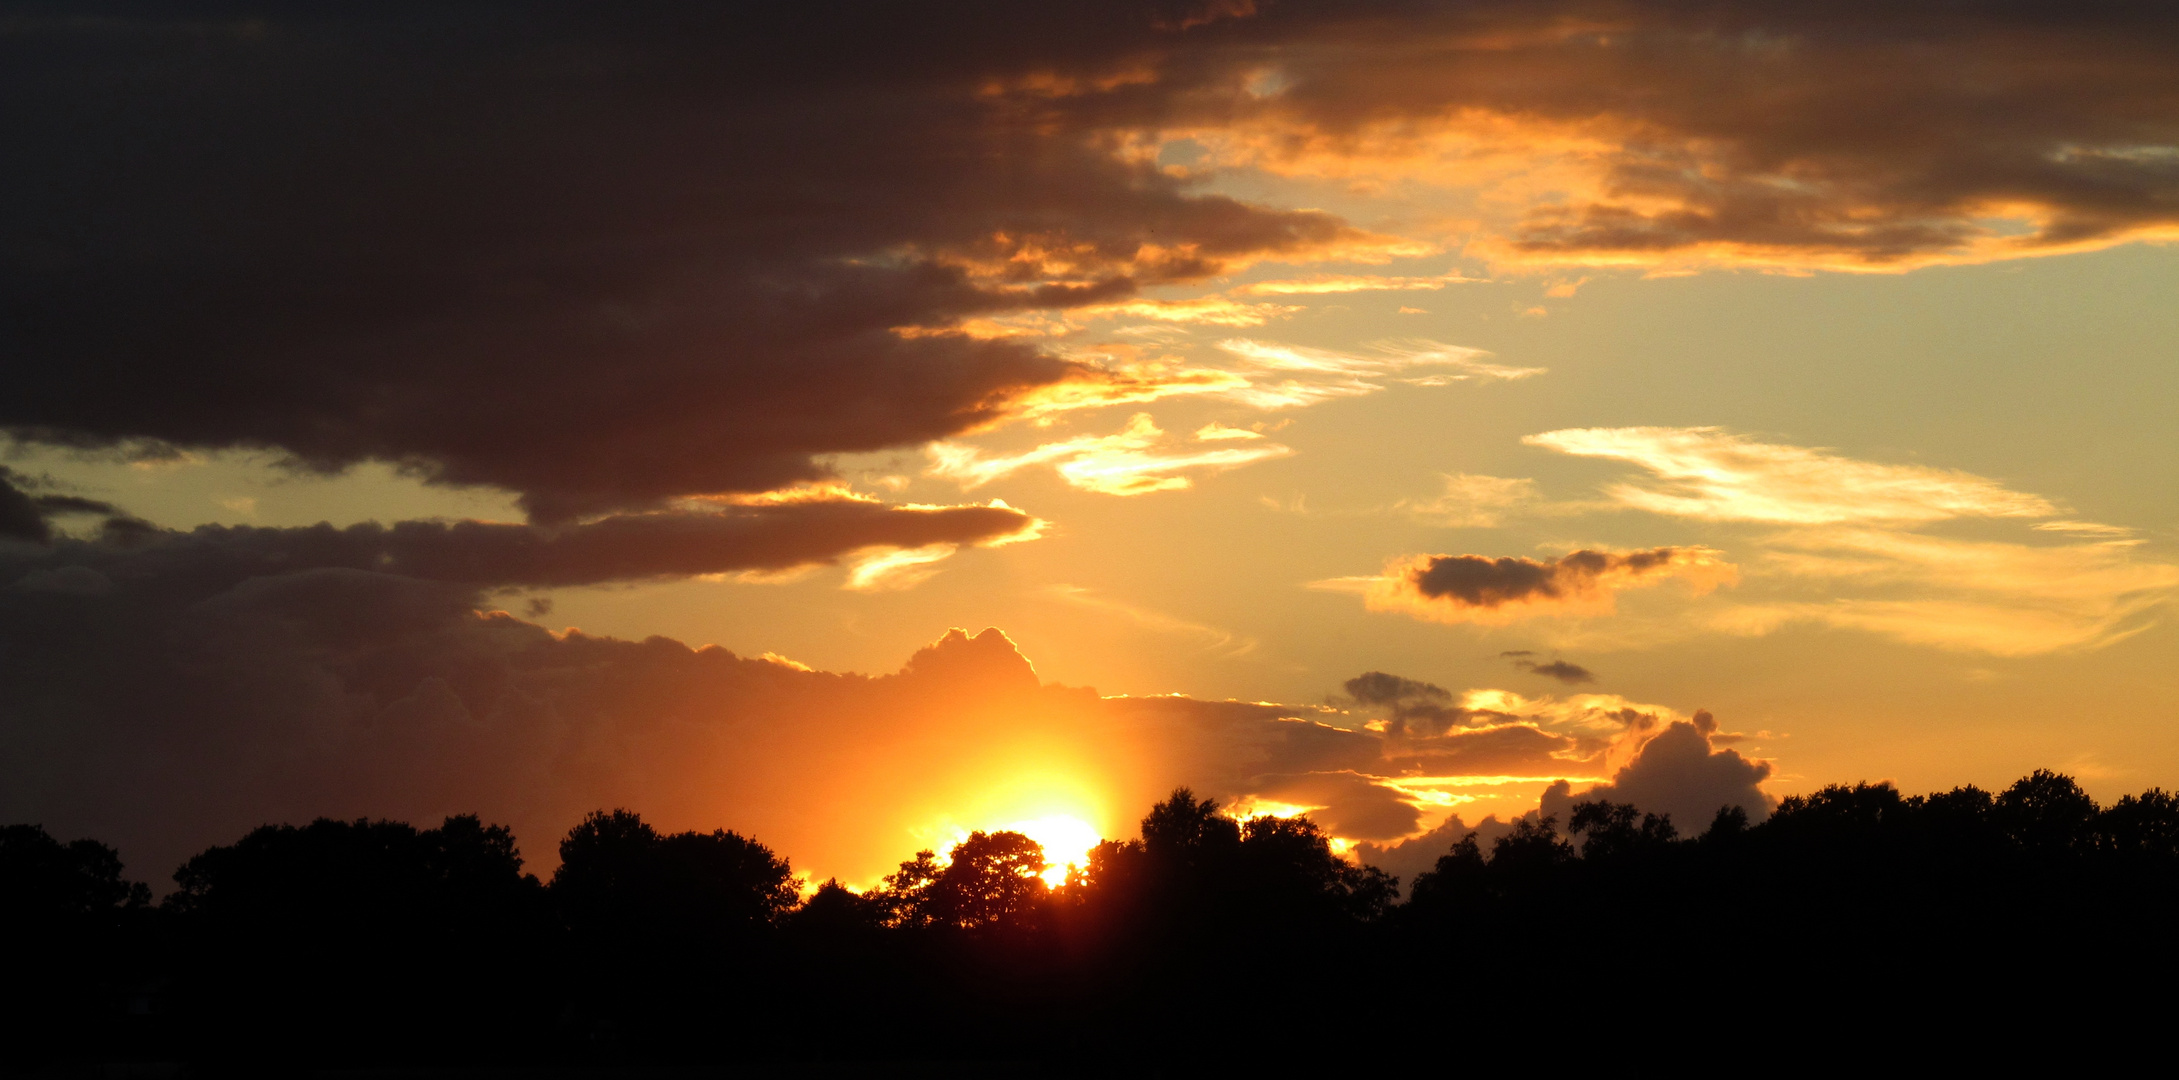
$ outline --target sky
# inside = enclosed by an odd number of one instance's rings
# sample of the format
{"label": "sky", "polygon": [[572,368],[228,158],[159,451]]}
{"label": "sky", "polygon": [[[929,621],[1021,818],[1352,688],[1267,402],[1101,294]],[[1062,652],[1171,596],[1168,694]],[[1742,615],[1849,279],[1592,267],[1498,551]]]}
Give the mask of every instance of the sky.
{"label": "sky", "polygon": [[3,25],[0,344],[11,388],[0,400],[0,817],[112,841],[142,878],[265,821],[474,812],[514,825],[535,868],[585,810],[626,805],[671,828],[735,828],[775,846],[805,874],[867,884],[918,848],[1014,826],[1075,852],[1184,783],[1245,813],[1310,813],[1357,856],[1410,876],[1465,831],[1603,796],[1670,813],[1683,829],[1833,783],[1886,779],[1918,792],[2061,769],[2103,799],[2179,780],[2179,99],[2179,20],[2154,6],[1600,3],[1324,4],[1213,0],[1032,11],[1009,5],[593,5],[17,4]]}

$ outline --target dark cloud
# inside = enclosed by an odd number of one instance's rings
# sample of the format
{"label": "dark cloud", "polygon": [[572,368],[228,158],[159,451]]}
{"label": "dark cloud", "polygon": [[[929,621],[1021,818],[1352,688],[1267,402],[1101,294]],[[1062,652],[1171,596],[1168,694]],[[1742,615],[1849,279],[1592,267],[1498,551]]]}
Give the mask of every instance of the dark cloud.
{"label": "dark cloud", "polygon": [[[1179,783],[1227,801],[1273,786],[1303,784],[1329,792],[1327,817],[1377,836],[1413,811],[1369,782],[1310,779],[1381,768],[1380,736],[1319,723],[1320,710],[1178,698],[1102,699],[1093,691],[1041,686],[1032,666],[1000,631],[949,632],[891,676],[838,675],[659,638],[635,642],[546,629],[489,607],[490,592],[518,578],[558,580],[643,570],[692,556],[674,522],[653,539],[637,517],[637,543],[598,554],[587,540],[534,557],[484,560],[508,573],[471,570],[471,528],[128,530],[123,541],[58,537],[49,545],[0,545],[0,822],[33,821],[118,843],[135,873],[156,882],[186,854],[266,822],[369,815],[421,820],[471,810],[514,825],[533,861],[551,862],[551,841],[591,808],[629,805],[677,828],[730,826],[762,837],[813,870],[869,881],[945,824],[1005,810],[976,804],[997,777],[1041,770],[1113,799],[1114,829]],[[817,549],[767,547],[728,527],[697,547],[710,566],[818,556]],[[791,506],[751,508],[803,539],[825,533]],[[593,528],[505,527],[559,537]],[[819,508],[886,517],[891,509]]]}
{"label": "dark cloud", "polygon": [[[2162,232],[2179,225],[2179,74],[2167,60],[2179,47],[2179,16],[2163,5],[1970,2],[1930,7],[1855,1],[1827,5],[1498,1],[1443,8],[1346,6],[1281,56],[1288,92],[1242,110],[1266,144],[1281,136],[1289,168],[1312,153],[1394,159],[1427,147],[1430,131],[1462,132],[1513,153],[1560,136],[1586,140],[1555,198],[1532,199],[1489,245],[1512,257],[1646,261],[1693,258],[1869,267],[2052,251]],[[1281,28],[1305,22],[1328,7],[1281,5],[1263,17]],[[2020,229],[1992,225],[1997,214],[2019,214]]]}
{"label": "dark cloud", "polygon": [[1643,744],[1636,756],[1615,774],[1610,782],[1597,785],[1578,797],[1570,795],[1570,784],[1555,784],[1543,797],[1541,809],[1546,814],[1558,814],[1564,822],[1574,801],[1601,800],[1633,804],[1645,812],[1668,814],[1683,832],[1692,833],[1706,829],[1718,809],[1736,805],[1747,812],[1752,822],[1766,818],[1777,801],[1758,787],[1773,771],[1769,762],[1747,759],[1734,750],[1714,747],[1710,738],[1718,731],[1716,722],[1709,712],[1698,710],[1690,721],[1674,721]]}
{"label": "dark cloud", "polygon": [[1710,548],[1683,546],[1624,552],[1577,550],[1556,560],[1542,561],[1518,556],[1431,555],[1395,560],[1364,596],[1373,609],[1405,610],[1422,617],[1441,621],[1497,623],[1538,615],[1600,615],[1612,612],[1616,591],[1679,577],[1698,593],[1737,579],[1737,569]]}
{"label": "dark cloud", "polygon": [[1348,680],[1343,685],[1346,695],[1360,704],[1388,704],[1406,701],[1451,701],[1451,693],[1435,685],[1381,672],[1372,671]]}
{"label": "dark cloud", "polygon": [[469,521],[298,527],[204,526],[185,532],[124,527],[123,542],[62,540],[47,553],[20,560],[14,572],[79,564],[111,575],[168,579],[183,575],[226,583],[306,569],[341,568],[481,587],[551,587],[750,570],[776,570],[831,561],[858,549],[986,542],[1016,537],[1034,526],[1034,518],[1005,506],[904,507],[845,500],[616,516],[581,525],[539,526]]}
{"label": "dark cloud", "polygon": [[0,539],[22,540],[43,544],[52,540],[53,532],[49,519],[60,516],[94,514],[117,514],[116,508],[103,501],[59,493],[32,494],[37,488],[48,485],[45,481],[29,477],[0,465]]}
{"label": "dark cloud", "polygon": [[[813,455],[914,444],[994,421],[1018,395],[1081,370],[1027,346],[946,334],[900,337],[895,326],[945,327],[967,314],[1099,302],[1150,283],[1210,275],[1234,260],[1335,242],[1354,232],[1324,213],[1270,211],[1199,193],[983,91],[1007,75],[1126,55],[1164,38],[1149,11],[1031,12],[970,4],[922,11],[856,4],[727,9],[698,2],[540,8],[516,3],[345,7],[269,0],[174,9],[124,3],[91,20],[62,9],[17,9],[0,38],[0,130],[11,149],[0,171],[0,350],[15,359],[0,424],[25,437],[87,447],[146,440],[201,447],[278,447],[312,468],[387,459],[443,481],[510,487],[538,521],[656,505],[677,494],[768,489],[825,473]],[[1047,273],[1016,255],[1064,251],[1070,265]]]}
{"label": "dark cloud", "polygon": [[1660,548],[1623,554],[1585,550],[1573,552],[1555,561],[1543,562],[1521,557],[1490,558],[1476,555],[1434,556],[1412,576],[1414,588],[1425,597],[1470,607],[1495,608],[1507,605],[1585,597],[1604,587],[1601,583],[1610,576],[1633,580],[1685,564],[1684,549]]}
{"label": "dark cloud", "polygon": [[1452,693],[1436,685],[1373,670],[1346,681],[1343,686],[1349,700],[1359,705],[1383,708],[1385,713],[1383,731],[1392,739],[1438,736],[1451,727],[1492,723],[1506,718],[1501,714],[1454,705]]}
{"label": "dark cloud", "polygon": [[[1470,118],[1518,152],[1579,141],[1586,178],[1477,244],[1517,258],[1715,258],[1878,265],[2061,249],[2179,227],[2178,16],[2155,4],[1966,3],[1945,6],[1564,2],[1206,4],[1003,5],[427,4],[225,0],[193,6],[12,4],[0,43],[0,350],[12,360],[0,428],[66,446],[278,447],[309,468],[385,459],[442,481],[506,486],[541,522],[659,505],[677,494],[765,489],[824,474],[820,455],[914,444],[993,422],[1034,389],[1088,373],[1032,346],[945,332],[975,314],[1096,303],[1272,257],[1305,258],[1368,240],[1329,214],[1257,207],[1214,194],[1126,149],[1163,130],[1227,133],[1275,168],[1327,153],[1353,176],[1428,158],[1432,130]],[[1991,213],[2025,207],[2026,231],[1991,231]],[[1484,584],[1518,591],[1534,584],[1517,567]]]}
{"label": "dark cloud", "polygon": [[[1555,679],[1569,685],[1595,682],[1595,674],[1584,667],[1562,660],[1539,662],[1528,659],[1514,659],[1514,666],[1532,673]],[[1524,651],[1518,655],[1525,657],[1529,654]]]}
{"label": "dark cloud", "polygon": [[[546,629],[490,607],[498,588],[821,559],[825,543],[911,542],[888,524],[898,513],[926,513],[913,528],[1013,529],[1020,520],[829,502],[625,517],[567,527],[413,523],[392,527],[162,530],[125,519],[104,538],[0,543],[0,548],[0,821],[30,821],[119,843],[136,873],[155,880],[188,853],[266,822],[372,815],[417,820],[470,811],[516,826],[532,858],[550,864],[550,841],[591,808],[629,805],[674,828],[729,826],[762,837],[813,870],[869,881],[945,822],[1013,811],[976,805],[998,777],[1056,775],[1110,800],[1115,831],[1177,783],[1224,802],[1268,800],[1304,805],[1342,837],[1386,841],[1415,831],[1421,810],[1390,778],[1399,775],[1593,775],[1615,740],[1653,733],[1659,716],[1631,707],[1592,710],[1557,725],[1453,705],[1443,688],[1380,673],[1358,685],[1386,689],[1407,718],[1382,732],[1333,725],[1339,710],[1177,697],[1102,698],[1092,690],[1047,686],[1004,633],[950,631],[889,676],[839,675],[655,637],[640,643]],[[1616,781],[1629,790],[1666,758],[1650,751]]]}
{"label": "dark cloud", "polygon": [[1396,789],[1381,783],[1379,778],[1349,771],[1286,775],[1263,775],[1250,780],[1251,795],[1290,804],[1317,807],[1308,815],[1339,837],[1362,840],[1386,840],[1414,833],[1422,817],[1418,808]]}
{"label": "dark cloud", "polygon": [[34,498],[14,485],[12,475],[0,470],[0,539],[12,539],[43,543],[51,538],[51,529],[45,514]]}

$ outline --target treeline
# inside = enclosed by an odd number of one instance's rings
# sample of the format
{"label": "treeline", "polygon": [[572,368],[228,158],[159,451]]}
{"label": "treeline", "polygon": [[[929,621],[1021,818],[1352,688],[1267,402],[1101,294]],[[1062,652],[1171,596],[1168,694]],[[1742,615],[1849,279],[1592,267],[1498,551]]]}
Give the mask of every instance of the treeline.
{"label": "treeline", "polygon": [[[0,829],[0,907],[12,954],[5,984],[5,1068],[102,1061],[190,1061],[220,1072],[313,1065],[724,1062],[758,1059],[1160,1061],[1193,1055],[1315,1057],[1341,1052],[1365,1032],[1456,1032],[1483,1014],[1496,1038],[1549,1038],[1554,1054],[1626,1041],[1612,1022],[1669,1006],[1725,1023],[1827,1023],[1831,1043],[1950,1025],[2016,1041],[2088,1010],[2106,1021],[2170,1005],[2163,973],[2179,954],[2179,800],[2157,789],[2101,807],[2065,776],[2040,771],[1995,794],[1970,787],[1910,798],[1881,783],[1790,797],[1760,825],[1728,806],[1696,836],[1625,804],[1577,803],[1567,821],[1532,816],[1487,844],[1471,833],[1404,890],[1384,872],[1345,861],[1307,818],[1234,820],[1184,789],[1150,810],[1136,840],[1102,843],[1060,888],[1046,887],[1044,852],[1020,833],[973,833],[942,861],[926,850],[866,894],[827,881],[807,894],[785,858],[733,831],[660,833],[629,811],[596,812],[565,836],[549,883],[526,873],[511,832],[463,815],[430,829],[368,819],[266,827],[189,859],[162,903],[123,877],[117,853],[90,840],[61,844],[33,825]],[[2131,974],[2154,980],[2155,993],[2106,998]]]}

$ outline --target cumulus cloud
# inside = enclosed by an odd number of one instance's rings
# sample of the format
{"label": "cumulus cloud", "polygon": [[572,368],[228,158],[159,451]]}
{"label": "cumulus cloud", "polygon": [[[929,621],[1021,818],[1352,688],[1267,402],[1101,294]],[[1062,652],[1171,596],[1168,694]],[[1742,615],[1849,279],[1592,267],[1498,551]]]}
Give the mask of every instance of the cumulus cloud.
{"label": "cumulus cloud", "polygon": [[1315,587],[1361,592],[1370,610],[1397,611],[1440,622],[1496,625],[1534,616],[1594,616],[1613,612],[1615,592],[1680,577],[1697,595],[1737,580],[1737,568],[1724,560],[1720,552],[1700,547],[1666,547],[1630,552],[1578,550],[1556,560],[1470,555],[1430,555],[1394,560],[1380,577],[1337,579],[1315,583]]}
{"label": "cumulus cloud", "polygon": [[1718,727],[1710,712],[1699,710],[1688,720],[1672,722],[1644,743],[1632,760],[1618,770],[1609,782],[1593,786],[1579,796],[1571,795],[1571,785],[1561,782],[1546,791],[1539,809],[1568,821],[1572,804],[1580,800],[1598,800],[1633,804],[1645,812],[1668,814],[1683,832],[1697,832],[1706,828],[1717,811],[1731,805],[1745,810],[1752,822],[1766,818],[1777,801],[1758,786],[1772,774],[1771,763],[1747,759],[1736,751],[1712,745]]}

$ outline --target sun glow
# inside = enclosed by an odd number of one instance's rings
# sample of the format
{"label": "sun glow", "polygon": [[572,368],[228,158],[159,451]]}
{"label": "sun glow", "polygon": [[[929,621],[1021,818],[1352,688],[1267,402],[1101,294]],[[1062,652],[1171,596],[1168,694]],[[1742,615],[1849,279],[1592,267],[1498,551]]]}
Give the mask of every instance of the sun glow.
{"label": "sun glow", "polygon": [[1069,867],[1086,865],[1088,853],[1103,839],[1095,828],[1079,818],[1068,815],[1053,815],[1035,819],[1015,822],[1006,826],[1008,830],[1019,832],[1034,840],[1043,848],[1048,868],[1041,874],[1048,885],[1057,886],[1065,883]]}

